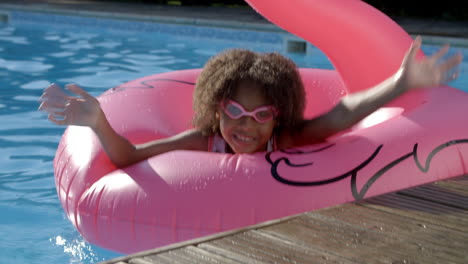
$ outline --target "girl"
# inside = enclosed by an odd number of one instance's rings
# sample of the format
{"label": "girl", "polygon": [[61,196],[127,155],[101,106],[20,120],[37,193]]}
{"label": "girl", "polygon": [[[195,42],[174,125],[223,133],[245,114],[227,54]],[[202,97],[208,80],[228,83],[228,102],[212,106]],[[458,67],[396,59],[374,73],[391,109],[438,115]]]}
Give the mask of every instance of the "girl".
{"label": "girl", "polygon": [[462,56],[458,54],[440,62],[441,57],[448,52],[448,46],[443,47],[433,56],[420,60],[416,60],[416,54],[421,46],[421,38],[417,37],[407,53],[399,70],[389,78],[376,86],[364,91],[345,96],[333,109],[319,117],[309,120],[304,120],[305,93],[296,65],[288,59],[276,53],[261,54],[245,50],[230,50],[213,57],[205,66],[197,81],[194,94],[194,109],[197,114],[194,118],[194,128],[169,138],[152,141],[144,144],[134,145],[113,130],[100,107],[98,100],[74,84],[66,85],[68,89],[80,97],[67,96],[57,85],[48,86],[41,97],[39,110],[48,112],[50,120],[59,125],[69,125],[88,126],[96,133],[109,157],[116,166],[123,167],[158,154],[174,150],[192,150],[237,153],[250,153],[295,147],[320,142],[332,135],[351,126],[377,109],[408,90],[424,87],[434,87],[456,78],[458,74],[451,71],[462,61]]}

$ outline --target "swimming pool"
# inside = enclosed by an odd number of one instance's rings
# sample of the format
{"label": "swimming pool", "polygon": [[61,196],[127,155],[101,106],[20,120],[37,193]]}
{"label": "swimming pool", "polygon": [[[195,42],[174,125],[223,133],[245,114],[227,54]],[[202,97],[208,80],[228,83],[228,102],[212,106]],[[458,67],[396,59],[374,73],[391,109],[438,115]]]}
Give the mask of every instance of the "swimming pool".
{"label": "swimming pool", "polygon": [[[136,78],[156,73],[181,69],[201,67],[209,57],[226,48],[242,47],[260,51],[278,51],[292,58],[300,67],[332,68],[331,64],[321,52],[309,46],[306,54],[286,53],[285,43],[290,36],[280,33],[268,33],[222,29],[122,21],[17,12],[10,12],[10,22],[0,26],[0,78],[2,82],[0,94],[0,155],[0,215],[0,263],[94,263],[120,255],[89,244],[78,233],[65,216],[57,198],[54,181],[52,163],[56,148],[64,129],[48,122],[43,114],[36,111],[38,105],[37,100],[43,89],[52,81],[62,85],[71,82],[79,83],[94,95],[98,95],[108,88]],[[462,76],[450,86],[468,90],[468,49],[460,49],[465,55]],[[424,50],[429,53],[435,50],[435,46],[425,45]]]}

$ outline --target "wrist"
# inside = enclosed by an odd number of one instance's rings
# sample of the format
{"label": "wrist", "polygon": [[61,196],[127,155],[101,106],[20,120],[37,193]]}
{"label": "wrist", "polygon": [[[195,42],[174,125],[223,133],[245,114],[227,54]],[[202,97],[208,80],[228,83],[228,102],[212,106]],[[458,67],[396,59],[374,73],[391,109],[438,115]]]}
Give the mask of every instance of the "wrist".
{"label": "wrist", "polygon": [[407,82],[404,73],[404,69],[400,68],[394,75],[392,79],[393,82],[395,87],[395,90],[400,91],[398,92],[403,93],[411,89]]}
{"label": "wrist", "polygon": [[103,129],[106,125],[108,122],[102,109],[99,106],[99,110],[97,111],[96,118],[95,118],[93,123],[89,126],[97,133],[98,133],[103,130]]}

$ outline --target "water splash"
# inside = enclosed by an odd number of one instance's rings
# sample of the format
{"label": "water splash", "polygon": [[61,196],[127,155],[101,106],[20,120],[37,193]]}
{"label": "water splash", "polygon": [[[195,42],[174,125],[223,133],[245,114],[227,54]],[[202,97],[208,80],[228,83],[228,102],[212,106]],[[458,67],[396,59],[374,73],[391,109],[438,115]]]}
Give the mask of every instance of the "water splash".
{"label": "water splash", "polygon": [[71,264],[82,264],[95,263],[106,260],[103,258],[98,256],[98,253],[96,253],[92,246],[81,237],[69,240],[59,235],[48,240],[58,247],[62,247],[64,253],[70,257],[69,262]]}

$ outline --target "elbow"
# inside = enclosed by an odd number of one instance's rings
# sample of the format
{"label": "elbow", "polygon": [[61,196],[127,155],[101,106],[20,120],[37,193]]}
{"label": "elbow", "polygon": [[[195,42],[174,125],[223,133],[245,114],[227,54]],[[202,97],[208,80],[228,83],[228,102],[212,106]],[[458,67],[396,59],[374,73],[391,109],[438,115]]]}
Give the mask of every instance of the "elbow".
{"label": "elbow", "polygon": [[342,100],[341,102],[337,104],[333,110],[329,113],[327,120],[328,134],[332,135],[339,132],[349,128],[355,123],[352,117],[351,112],[344,102]]}
{"label": "elbow", "polygon": [[133,164],[136,163],[135,154],[135,149],[130,149],[132,150],[127,150],[122,152],[120,155],[111,157],[110,158],[112,162],[115,166],[119,168],[123,168]]}
{"label": "elbow", "polygon": [[118,168],[123,168],[128,166],[132,164],[129,160],[121,159],[117,159],[119,160],[112,160],[112,163]]}

